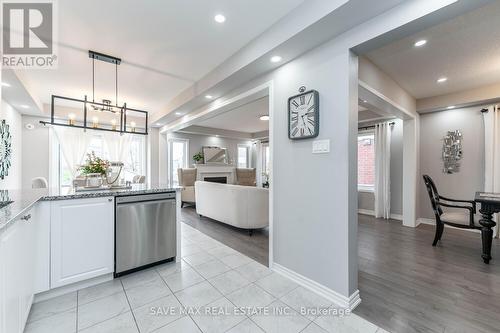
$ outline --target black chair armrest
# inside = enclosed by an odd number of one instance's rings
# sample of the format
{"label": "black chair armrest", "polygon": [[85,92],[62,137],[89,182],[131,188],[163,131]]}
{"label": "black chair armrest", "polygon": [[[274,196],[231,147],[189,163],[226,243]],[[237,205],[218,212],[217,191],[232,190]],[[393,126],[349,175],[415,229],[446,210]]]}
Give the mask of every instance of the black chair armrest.
{"label": "black chair armrest", "polygon": [[439,199],[442,199],[446,201],[453,202],[462,203],[466,203],[471,204],[474,211],[474,215],[476,212],[476,202],[472,200],[467,200],[453,199],[449,198],[439,195]]}

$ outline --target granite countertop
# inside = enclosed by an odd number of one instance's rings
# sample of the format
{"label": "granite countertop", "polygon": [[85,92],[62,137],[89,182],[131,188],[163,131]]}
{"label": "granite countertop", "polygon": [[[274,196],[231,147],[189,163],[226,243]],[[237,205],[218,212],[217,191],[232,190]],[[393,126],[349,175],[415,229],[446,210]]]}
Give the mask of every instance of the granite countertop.
{"label": "granite countertop", "polygon": [[13,201],[12,203],[0,209],[0,234],[13,224],[26,212],[35,204],[39,201],[48,201],[73,199],[94,198],[99,197],[135,195],[170,192],[177,191],[182,188],[162,185],[155,185],[137,184],[128,189],[113,189],[77,192],[73,188],[55,189],[33,189],[11,190],[0,190],[0,201]]}

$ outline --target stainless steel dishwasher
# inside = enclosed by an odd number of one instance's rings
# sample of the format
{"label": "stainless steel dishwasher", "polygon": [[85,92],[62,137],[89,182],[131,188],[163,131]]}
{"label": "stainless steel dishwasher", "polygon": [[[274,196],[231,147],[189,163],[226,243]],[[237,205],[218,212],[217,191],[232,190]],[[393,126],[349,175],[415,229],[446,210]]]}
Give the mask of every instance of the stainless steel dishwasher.
{"label": "stainless steel dishwasher", "polygon": [[119,276],[172,259],[176,256],[176,192],[116,197],[115,230],[115,276]]}

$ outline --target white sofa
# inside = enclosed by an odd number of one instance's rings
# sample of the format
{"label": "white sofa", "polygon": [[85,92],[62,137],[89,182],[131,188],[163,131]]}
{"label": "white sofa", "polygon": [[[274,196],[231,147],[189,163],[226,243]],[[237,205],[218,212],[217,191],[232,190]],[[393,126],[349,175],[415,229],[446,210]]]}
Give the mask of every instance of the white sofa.
{"label": "white sofa", "polygon": [[247,186],[224,184],[201,181],[195,181],[196,210],[199,215],[208,217],[213,219],[239,228],[248,229],[257,229],[269,226],[269,194],[268,189],[251,186]]}

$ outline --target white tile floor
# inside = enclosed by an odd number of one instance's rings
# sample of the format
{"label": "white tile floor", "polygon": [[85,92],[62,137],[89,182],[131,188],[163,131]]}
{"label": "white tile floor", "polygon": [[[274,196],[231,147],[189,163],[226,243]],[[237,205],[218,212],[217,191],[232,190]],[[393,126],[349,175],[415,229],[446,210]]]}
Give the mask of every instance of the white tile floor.
{"label": "white tile floor", "polygon": [[221,243],[182,223],[182,244],[183,258],[181,262],[162,265],[33,305],[25,331],[31,333],[66,333],[77,332],[94,333],[199,332],[207,333],[212,332],[248,333],[257,332],[284,332],[289,333],[342,332],[379,333],[385,331],[354,314],[342,317],[329,316],[317,317],[313,314],[299,314],[302,308],[333,308],[333,303],[302,287]]}

